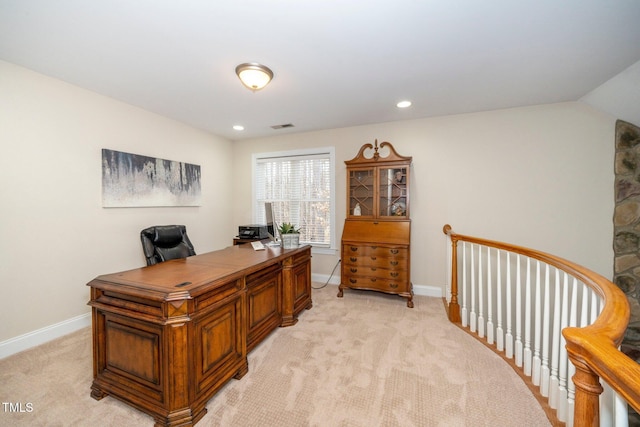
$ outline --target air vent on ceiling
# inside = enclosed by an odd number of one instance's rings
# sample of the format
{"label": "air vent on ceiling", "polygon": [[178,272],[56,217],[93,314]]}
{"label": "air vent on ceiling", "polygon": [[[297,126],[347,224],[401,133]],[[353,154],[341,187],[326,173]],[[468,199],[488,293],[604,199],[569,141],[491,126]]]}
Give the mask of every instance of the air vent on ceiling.
{"label": "air vent on ceiling", "polygon": [[285,128],[289,128],[294,127],[294,125],[290,123],[286,124],[284,124],[271,126],[272,129],[277,130]]}

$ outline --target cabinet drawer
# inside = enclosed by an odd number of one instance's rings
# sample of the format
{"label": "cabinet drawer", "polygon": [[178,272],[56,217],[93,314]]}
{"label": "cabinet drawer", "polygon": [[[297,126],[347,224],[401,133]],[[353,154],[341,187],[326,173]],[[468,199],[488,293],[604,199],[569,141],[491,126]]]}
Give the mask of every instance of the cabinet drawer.
{"label": "cabinet drawer", "polygon": [[408,280],[407,270],[393,270],[371,266],[345,266],[345,274],[350,277],[370,278],[374,278],[394,280],[404,282]]}
{"label": "cabinet drawer", "polygon": [[381,257],[357,256],[349,255],[342,261],[345,266],[380,268],[392,270],[407,270],[408,267],[406,259],[387,258]]}
{"label": "cabinet drawer", "polygon": [[406,259],[408,254],[408,249],[405,247],[385,246],[369,245],[355,245],[345,244],[343,247],[343,252],[345,257],[356,256],[360,256],[378,258],[387,258]]}
{"label": "cabinet drawer", "polygon": [[378,278],[374,277],[363,277],[353,276],[347,278],[346,285],[354,288],[379,290],[380,291],[392,293],[408,292],[408,283],[404,281]]}

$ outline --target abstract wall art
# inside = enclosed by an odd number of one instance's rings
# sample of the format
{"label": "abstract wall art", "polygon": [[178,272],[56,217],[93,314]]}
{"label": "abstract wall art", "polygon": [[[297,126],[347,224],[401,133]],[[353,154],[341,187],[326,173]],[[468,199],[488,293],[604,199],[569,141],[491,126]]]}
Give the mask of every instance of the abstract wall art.
{"label": "abstract wall art", "polygon": [[199,165],[192,164],[127,153],[102,148],[102,188],[103,207],[156,207],[179,206],[201,206],[201,170]]}

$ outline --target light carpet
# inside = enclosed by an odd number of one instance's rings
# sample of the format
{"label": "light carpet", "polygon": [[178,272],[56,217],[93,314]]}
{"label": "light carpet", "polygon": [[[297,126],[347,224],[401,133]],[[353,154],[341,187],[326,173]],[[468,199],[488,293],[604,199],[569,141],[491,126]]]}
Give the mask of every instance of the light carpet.
{"label": "light carpet", "polygon": [[[551,426],[544,412],[523,381],[499,356],[447,320],[441,298],[414,297],[415,309],[406,308],[406,299],[374,292],[345,291],[344,298],[336,298],[337,286],[329,286],[313,291],[313,309],[302,312],[296,325],[277,329],[248,355],[249,371],[241,380],[232,380],[208,402],[208,412],[196,426],[281,427],[316,426],[321,427],[436,426]],[[153,418],[111,397],[98,401],[89,397],[92,378],[91,332],[88,328],[0,361],[0,399],[4,402],[31,404],[32,411],[20,413],[8,412],[0,406],[0,426],[153,426]]]}

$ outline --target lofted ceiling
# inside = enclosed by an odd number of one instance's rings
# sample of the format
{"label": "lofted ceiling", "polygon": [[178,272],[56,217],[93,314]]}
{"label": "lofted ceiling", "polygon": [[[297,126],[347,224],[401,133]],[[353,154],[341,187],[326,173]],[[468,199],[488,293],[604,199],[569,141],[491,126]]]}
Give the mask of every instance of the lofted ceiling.
{"label": "lofted ceiling", "polygon": [[[17,0],[0,0],[0,59],[186,123],[231,140],[530,105],[579,100],[640,60],[640,0],[385,0]],[[259,62],[273,69],[275,78],[264,90],[254,93],[242,86],[234,72],[236,65],[246,62]],[[405,98],[414,102],[410,108],[400,110],[394,105]],[[292,123],[294,127],[275,130],[271,126]],[[231,129],[236,123],[246,127],[242,133]]]}

